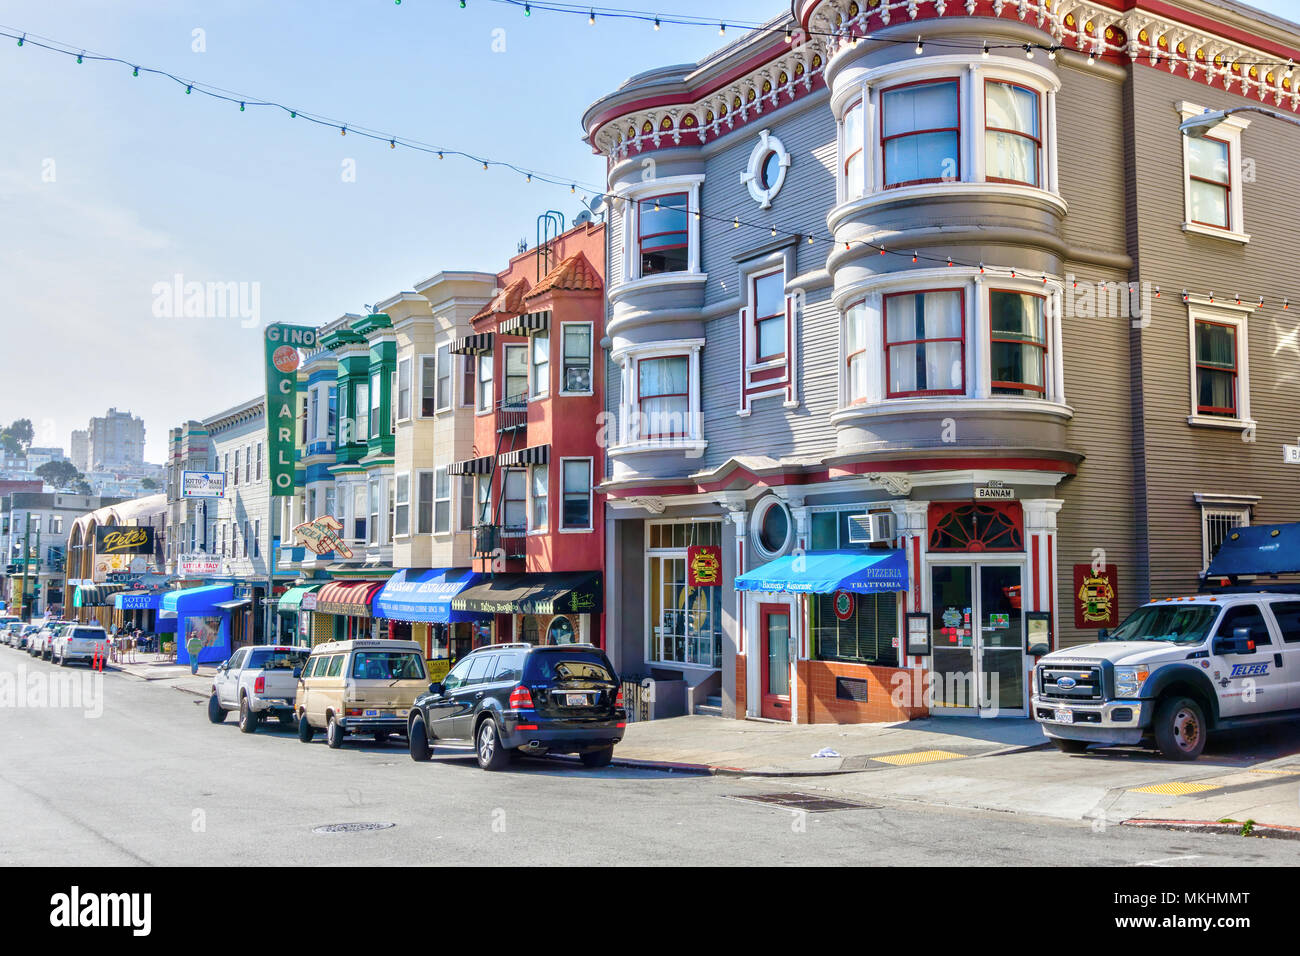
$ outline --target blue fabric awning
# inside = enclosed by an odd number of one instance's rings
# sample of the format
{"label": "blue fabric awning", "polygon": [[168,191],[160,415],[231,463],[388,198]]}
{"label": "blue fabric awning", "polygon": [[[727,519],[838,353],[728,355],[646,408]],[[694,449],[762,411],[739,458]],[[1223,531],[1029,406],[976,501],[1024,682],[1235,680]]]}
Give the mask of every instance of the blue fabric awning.
{"label": "blue fabric awning", "polygon": [[228,601],[232,599],[234,589],[232,585],[210,585],[170,591],[163,595],[162,608],[167,610],[176,612],[181,616],[228,613],[218,607],[218,602]]}
{"label": "blue fabric awning", "polygon": [[840,550],[809,552],[785,556],[735,578],[735,589],[741,591],[782,592],[828,594],[841,590],[857,593],[900,591],[908,589],[908,573],[906,557],[902,550],[881,550],[863,551]]}
{"label": "blue fabric awning", "polygon": [[1227,534],[1209,566],[1206,577],[1249,575],[1268,575],[1300,572],[1300,523],[1261,525],[1235,528]]}
{"label": "blue fabric awning", "polygon": [[479,613],[452,610],[451,602],[461,591],[478,583],[482,576],[468,568],[444,569],[403,569],[391,577],[373,601],[374,617],[414,623],[452,623],[480,620],[485,616]]}

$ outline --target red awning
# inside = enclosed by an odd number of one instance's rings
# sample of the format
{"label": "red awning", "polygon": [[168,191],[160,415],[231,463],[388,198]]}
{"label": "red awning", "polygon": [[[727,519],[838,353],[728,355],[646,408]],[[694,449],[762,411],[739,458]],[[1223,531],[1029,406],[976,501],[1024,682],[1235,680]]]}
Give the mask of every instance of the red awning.
{"label": "red awning", "polygon": [[373,598],[383,589],[384,581],[337,581],[325,585],[319,591],[315,610],[320,613],[349,616],[372,617],[371,605]]}

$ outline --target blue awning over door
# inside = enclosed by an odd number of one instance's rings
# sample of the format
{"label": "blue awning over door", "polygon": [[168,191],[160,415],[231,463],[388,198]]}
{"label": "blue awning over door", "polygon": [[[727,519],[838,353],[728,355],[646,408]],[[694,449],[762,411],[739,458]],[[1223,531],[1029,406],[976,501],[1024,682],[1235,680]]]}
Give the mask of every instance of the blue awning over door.
{"label": "blue awning over door", "polygon": [[854,593],[874,593],[906,590],[908,586],[908,573],[906,556],[902,550],[878,550],[864,551],[838,550],[787,555],[734,578],[736,591],[747,591],[827,594],[842,590]]}

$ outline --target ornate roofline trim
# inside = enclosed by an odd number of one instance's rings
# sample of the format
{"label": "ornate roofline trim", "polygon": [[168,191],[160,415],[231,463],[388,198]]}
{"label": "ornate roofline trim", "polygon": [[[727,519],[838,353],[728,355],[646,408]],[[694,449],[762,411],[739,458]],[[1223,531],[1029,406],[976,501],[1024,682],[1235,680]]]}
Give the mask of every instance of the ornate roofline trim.
{"label": "ornate roofline trim", "polygon": [[[672,104],[655,100],[601,122],[589,137],[594,149],[613,162],[654,149],[701,145],[747,124],[824,86],[825,65],[873,31],[911,21],[961,17],[982,17],[1030,23],[1050,35],[1058,45],[1084,53],[1094,52],[1146,65],[1294,111],[1300,111],[1300,72],[1289,78],[1280,71],[1240,65],[1263,61],[1279,61],[1291,55],[1270,41],[1247,42],[1245,33],[1226,23],[1216,25],[1221,32],[1141,9],[1119,11],[1088,0],[862,0],[821,0],[806,15],[808,36],[800,36],[767,62],[696,99]],[[1194,57],[1190,63],[1168,58],[1170,53]],[[1204,18],[1188,13],[1186,19],[1200,23]]]}

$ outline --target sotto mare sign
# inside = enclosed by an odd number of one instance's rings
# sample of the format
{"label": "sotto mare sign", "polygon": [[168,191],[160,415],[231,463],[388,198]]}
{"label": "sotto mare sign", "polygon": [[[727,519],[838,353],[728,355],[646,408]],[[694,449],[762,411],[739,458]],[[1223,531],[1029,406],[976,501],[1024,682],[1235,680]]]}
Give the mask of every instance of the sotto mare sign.
{"label": "sotto mare sign", "polygon": [[272,496],[291,496],[294,492],[294,463],[296,374],[300,361],[299,349],[312,349],[317,345],[315,328],[272,324],[265,329],[266,412],[271,490]]}

